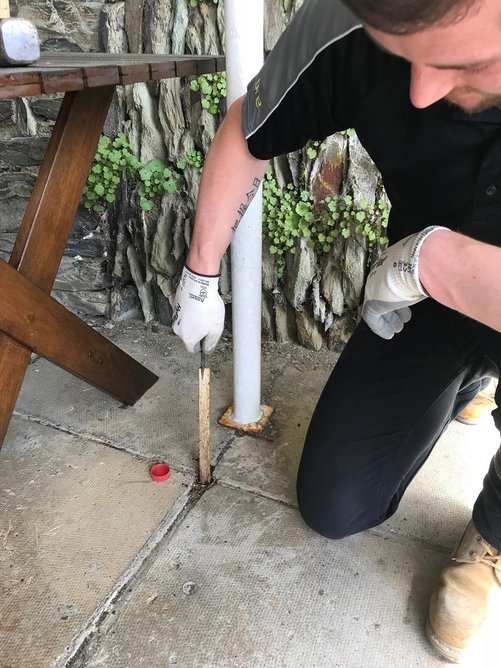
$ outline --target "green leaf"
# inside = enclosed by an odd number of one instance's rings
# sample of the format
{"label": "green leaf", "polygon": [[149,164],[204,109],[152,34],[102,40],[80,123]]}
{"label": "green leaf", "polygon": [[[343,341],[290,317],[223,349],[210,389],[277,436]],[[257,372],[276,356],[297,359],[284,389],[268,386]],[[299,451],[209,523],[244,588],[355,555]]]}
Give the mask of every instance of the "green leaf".
{"label": "green leaf", "polygon": [[156,171],[161,172],[165,169],[166,165],[165,164],[162,160],[158,158],[155,158],[146,163],[145,168],[151,171],[151,172],[155,172]]}
{"label": "green leaf", "polygon": [[150,211],[153,207],[153,203],[149,200],[145,198],[141,198],[140,201],[140,206],[143,211]]}
{"label": "green leaf", "polygon": [[173,193],[177,191],[177,186],[175,182],[171,181],[166,181],[168,182],[164,182],[163,187],[165,191],[169,193]]}
{"label": "green leaf", "polygon": [[98,147],[101,148],[108,147],[111,143],[111,141],[109,137],[105,135],[103,136],[101,136],[98,143]]}

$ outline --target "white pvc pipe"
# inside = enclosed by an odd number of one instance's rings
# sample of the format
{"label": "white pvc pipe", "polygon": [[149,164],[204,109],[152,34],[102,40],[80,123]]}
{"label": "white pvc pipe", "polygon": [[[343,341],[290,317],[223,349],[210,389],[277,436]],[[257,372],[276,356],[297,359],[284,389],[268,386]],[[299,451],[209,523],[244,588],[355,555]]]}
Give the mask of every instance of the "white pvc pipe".
{"label": "white pvc pipe", "polygon": [[[262,192],[260,188],[236,231],[231,248],[232,272],[232,295],[234,386],[234,411],[232,419],[239,424],[248,424],[259,420],[261,416],[260,400],[261,388],[261,276],[262,254]],[[247,85],[262,66],[264,50],[264,0],[225,0],[226,59],[228,106],[245,93]]]}

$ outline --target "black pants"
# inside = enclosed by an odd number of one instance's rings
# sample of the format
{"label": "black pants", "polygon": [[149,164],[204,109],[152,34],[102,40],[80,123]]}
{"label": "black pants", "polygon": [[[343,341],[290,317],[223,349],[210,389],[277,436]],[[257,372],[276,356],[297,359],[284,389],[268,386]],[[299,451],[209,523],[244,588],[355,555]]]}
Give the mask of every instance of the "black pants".
{"label": "black pants", "polygon": [[[498,377],[501,364],[501,334],[428,299],[413,307],[413,316],[401,332],[388,342],[372,333],[364,323],[360,323],[346,346],[325,387],[315,410],[307,435],[298,475],[297,489],[299,508],[304,519],[314,530],[330,538],[340,538],[380,524],[395,512],[406,488],[430,454],[436,442],[449,423],[475,395],[480,386],[479,380],[486,376]],[[494,457],[474,508],[473,519],[482,536],[497,549],[501,549],[501,448]],[[501,408],[493,412],[497,428],[501,429]],[[501,382],[496,393],[496,404],[501,405]]]}

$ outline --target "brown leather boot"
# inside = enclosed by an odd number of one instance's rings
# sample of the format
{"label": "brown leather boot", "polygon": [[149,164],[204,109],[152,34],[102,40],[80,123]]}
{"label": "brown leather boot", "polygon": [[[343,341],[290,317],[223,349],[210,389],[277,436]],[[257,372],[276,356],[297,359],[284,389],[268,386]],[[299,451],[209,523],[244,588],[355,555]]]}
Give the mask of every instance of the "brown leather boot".
{"label": "brown leather boot", "polygon": [[430,603],[426,627],[428,638],[438,652],[449,660],[457,663],[470,656],[475,655],[476,647],[480,647],[484,641],[483,633],[494,624],[498,635],[501,628],[501,553],[486,542],[478,532],[471,520],[451,557],[453,563],[445,568],[441,574],[439,586],[432,596]]}
{"label": "brown leather boot", "polygon": [[463,424],[474,425],[481,423],[484,419],[488,418],[496,406],[494,398],[498,380],[492,379],[488,386],[479,392],[474,398],[455,418]]}

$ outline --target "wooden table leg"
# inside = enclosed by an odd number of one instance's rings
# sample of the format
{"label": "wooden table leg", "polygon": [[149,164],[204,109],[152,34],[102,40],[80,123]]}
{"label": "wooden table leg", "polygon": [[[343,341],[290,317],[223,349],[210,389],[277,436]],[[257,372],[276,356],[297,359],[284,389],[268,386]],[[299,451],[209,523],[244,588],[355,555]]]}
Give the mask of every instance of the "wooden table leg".
{"label": "wooden table leg", "polygon": [[53,131],[9,261],[17,270],[47,293],[51,291],[76,213],[114,91],[112,86],[66,93]]}
{"label": "wooden table leg", "polygon": [[[22,275],[48,295],[51,291],[93,159],[114,91],[114,85],[66,93],[43,161],[19,231],[9,263]],[[0,332],[0,448],[6,433],[30,357],[31,349]],[[121,374],[130,372],[131,383],[139,389],[139,396],[151,386],[152,375],[137,372],[138,363],[122,358],[119,367],[110,371],[119,379]],[[72,346],[71,331],[67,331],[66,346]],[[93,383],[101,388],[98,377]],[[80,375],[87,381],[85,372]]]}
{"label": "wooden table leg", "polygon": [[25,374],[31,355],[31,350],[19,344],[5,335],[0,334],[0,448],[3,443],[15,405]]}

